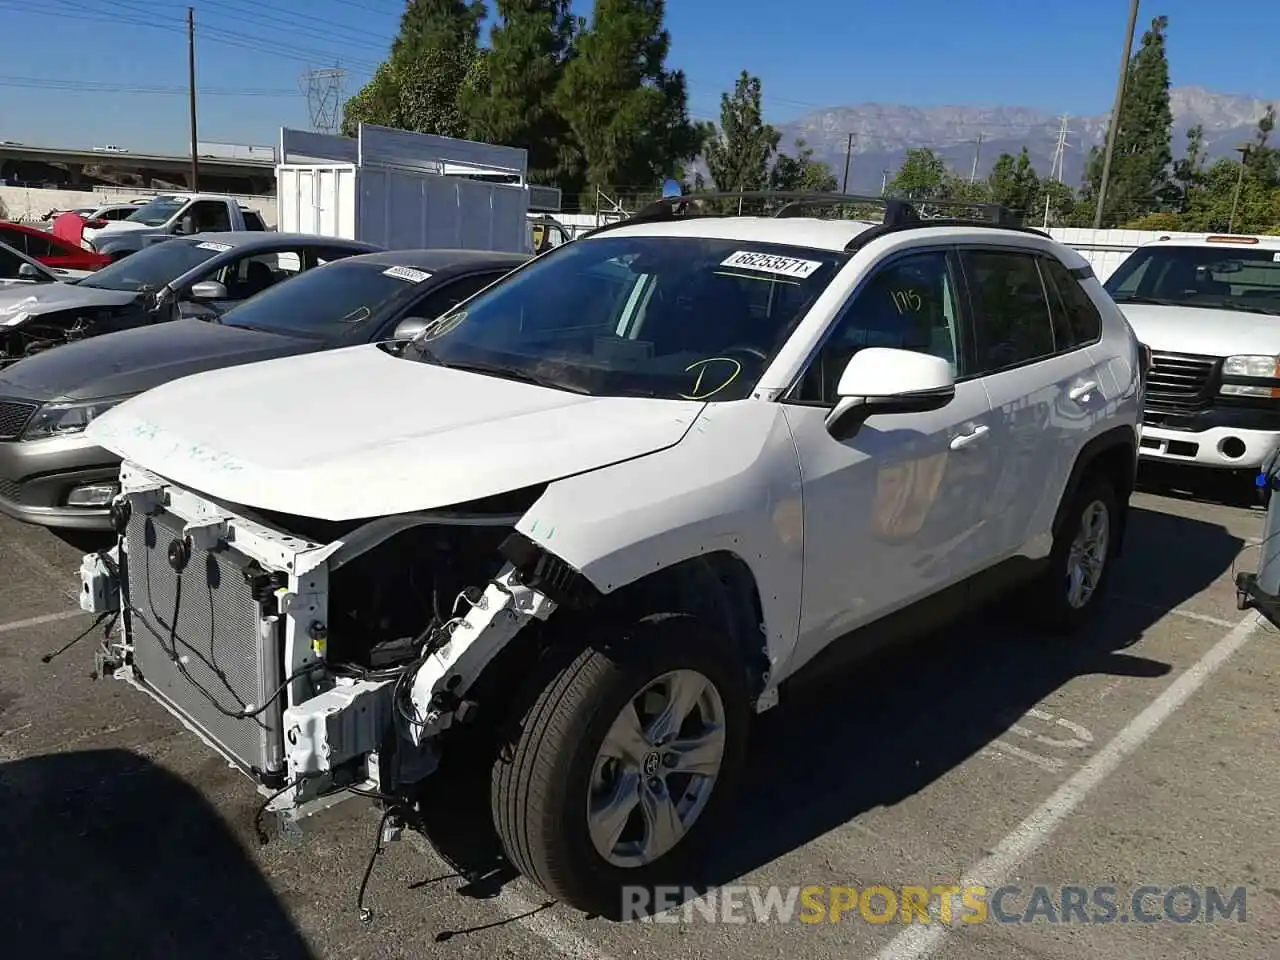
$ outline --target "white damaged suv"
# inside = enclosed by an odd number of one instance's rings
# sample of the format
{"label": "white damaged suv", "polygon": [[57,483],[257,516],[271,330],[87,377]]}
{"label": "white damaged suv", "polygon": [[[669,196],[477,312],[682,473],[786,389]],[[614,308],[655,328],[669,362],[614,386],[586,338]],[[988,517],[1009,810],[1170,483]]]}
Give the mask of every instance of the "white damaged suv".
{"label": "white damaged suv", "polygon": [[707,835],[743,767],[752,714],[774,706],[802,683],[903,634],[928,629],[1001,592],[1016,590],[1047,632],[1073,631],[1097,608],[1122,540],[1137,460],[1143,369],[1141,346],[1082,258],[1038,231],[1006,225],[1005,217],[923,221],[908,204],[887,200],[884,223],[799,217],[791,205],[768,217],[699,215],[687,198],[672,198],[534,259],[433,323],[414,341],[365,346],[199,374],[138,395],[91,422],[90,439],[122,456],[122,491],[113,508],[119,545],[83,560],[83,606],[120,615],[123,626],[98,652],[104,668],[148,693],[253,780],[284,819],[305,817],[353,790],[409,812],[431,791],[450,790],[448,755],[488,741],[467,731],[491,730],[491,822],[513,864],[553,895],[582,909],[617,916],[620,886],[672,882]]}

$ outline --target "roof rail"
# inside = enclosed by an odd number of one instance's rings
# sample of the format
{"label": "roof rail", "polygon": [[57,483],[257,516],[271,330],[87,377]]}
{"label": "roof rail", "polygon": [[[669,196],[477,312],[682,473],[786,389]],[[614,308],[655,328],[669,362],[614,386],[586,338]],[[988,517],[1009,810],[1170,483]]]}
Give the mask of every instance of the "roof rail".
{"label": "roof rail", "polygon": [[[804,216],[804,211],[817,207],[860,206],[871,205],[884,208],[883,223],[875,226],[876,235],[907,228],[929,226],[977,226],[1027,230],[1014,212],[997,204],[966,201],[913,200],[908,198],[797,191],[745,191],[741,192],[702,192],[662,198],[647,205],[631,216],[615,222],[603,224],[584,234],[583,238],[623,226],[707,217],[730,217],[738,214],[711,209],[711,202],[737,201],[756,200],[784,201],[770,216],[777,218]],[[958,208],[975,211],[974,219],[945,219],[938,214],[942,208]]]}

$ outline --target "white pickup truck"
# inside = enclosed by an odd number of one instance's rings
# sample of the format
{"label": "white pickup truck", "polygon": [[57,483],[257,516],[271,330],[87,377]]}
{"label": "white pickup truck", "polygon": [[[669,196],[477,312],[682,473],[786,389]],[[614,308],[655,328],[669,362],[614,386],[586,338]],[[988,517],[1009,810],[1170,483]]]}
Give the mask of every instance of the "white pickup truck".
{"label": "white pickup truck", "polygon": [[206,232],[247,231],[265,231],[267,227],[260,214],[242,204],[235,198],[217,194],[168,194],[158,196],[141,206],[126,219],[112,222],[100,228],[83,230],[83,240],[90,249],[117,259],[139,250],[147,245],[174,237]]}
{"label": "white pickup truck", "polygon": [[[1164,238],[1138,247],[1109,277],[1104,286],[1153,356],[1146,388],[1140,454],[1143,459],[1235,474],[1253,497],[1258,470],[1280,445],[1280,237],[1212,235],[1201,238]],[[1270,491],[1259,491],[1265,501]]]}

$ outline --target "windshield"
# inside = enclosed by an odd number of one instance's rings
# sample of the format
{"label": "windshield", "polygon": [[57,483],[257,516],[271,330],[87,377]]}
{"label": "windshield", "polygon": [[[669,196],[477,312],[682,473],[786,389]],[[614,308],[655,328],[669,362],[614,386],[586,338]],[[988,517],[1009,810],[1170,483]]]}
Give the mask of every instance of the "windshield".
{"label": "windshield", "polygon": [[405,349],[405,357],[595,394],[690,399],[736,400],[748,396],[766,364],[848,257],[844,253],[731,240],[685,237],[608,236],[567,244],[438,319]]}
{"label": "windshield", "polygon": [[1139,249],[1129,256],[1106,281],[1105,288],[1117,303],[1148,303],[1234,310],[1280,315],[1280,250],[1253,247],[1160,246]]}
{"label": "windshield", "polygon": [[150,226],[158,226],[167,223],[187,202],[185,198],[169,196],[160,196],[138,207],[136,211],[126,218],[128,221],[135,222]]}
{"label": "windshield", "polygon": [[384,263],[336,261],[303,273],[287,283],[271,287],[221,316],[222,324],[322,340],[342,340],[380,314],[382,305],[415,287],[411,271]]}
{"label": "windshield", "polygon": [[104,267],[81,280],[80,286],[128,292],[144,293],[155,291],[231,247],[225,244],[174,239],[152,245]]}

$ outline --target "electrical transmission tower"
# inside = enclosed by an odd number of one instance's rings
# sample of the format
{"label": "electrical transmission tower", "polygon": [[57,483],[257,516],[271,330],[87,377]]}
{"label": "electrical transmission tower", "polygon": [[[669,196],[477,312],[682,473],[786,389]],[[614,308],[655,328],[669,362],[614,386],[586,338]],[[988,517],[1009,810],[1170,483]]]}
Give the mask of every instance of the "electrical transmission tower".
{"label": "electrical transmission tower", "polygon": [[1065,151],[1069,145],[1067,138],[1070,132],[1068,128],[1068,116],[1064,115],[1060,117],[1060,128],[1049,175],[1050,180],[1056,179],[1060,184],[1063,180],[1063,174]]}
{"label": "electrical transmission tower", "polygon": [[303,73],[301,79],[306,94],[312,128],[318,132],[331,134],[337,132],[340,126],[340,117],[343,100],[343,84],[347,71],[339,66],[329,68],[312,69]]}
{"label": "electrical transmission tower", "polygon": [[[1066,149],[1069,145],[1067,138],[1070,132],[1068,128],[1068,116],[1063,114],[1060,118],[1060,127],[1048,179],[1062,183]],[[1050,215],[1050,197],[1046,192],[1043,227],[1046,231],[1049,227]]]}

